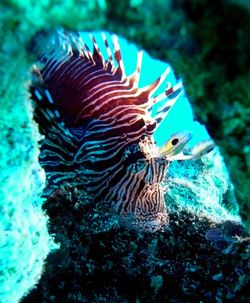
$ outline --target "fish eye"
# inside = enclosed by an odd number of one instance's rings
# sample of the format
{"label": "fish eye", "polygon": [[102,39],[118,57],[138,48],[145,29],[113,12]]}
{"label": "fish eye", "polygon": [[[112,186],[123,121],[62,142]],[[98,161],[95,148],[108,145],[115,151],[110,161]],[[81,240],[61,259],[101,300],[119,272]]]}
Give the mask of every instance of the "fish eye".
{"label": "fish eye", "polygon": [[178,138],[174,138],[171,142],[171,143],[173,146],[177,144],[179,140]]}

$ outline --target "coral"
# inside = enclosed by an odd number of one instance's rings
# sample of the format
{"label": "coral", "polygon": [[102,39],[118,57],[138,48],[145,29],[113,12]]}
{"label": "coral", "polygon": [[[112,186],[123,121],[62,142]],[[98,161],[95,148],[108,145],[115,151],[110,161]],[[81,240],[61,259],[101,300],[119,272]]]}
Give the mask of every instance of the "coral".
{"label": "coral", "polygon": [[[42,273],[45,259],[50,251],[56,247],[48,233],[47,226],[48,220],[42,209],[41,192],[44,186],[45,176],[38,163],[38,156],[39,150],[37,142],[41,139],[36,126],[32,120],[32,111],[27,89],[31,77],[30,70],[35,57],[36,46],[32,42],[35,34],[46,38],[46,32],[57,26],[77,26],[76,18],[82,27],[87,15],[94,15],[102,10],[98,4],[106,4],[102,1],[96,2],[79,1],[78,6],[71,1],[65,1],[63,8],[54,1],[16,1],[1,1],[0,8],[0,30],[1,40],[0,61],[1,81],[0,94],[0,112],[1,116],[0,125],[1,142],[0,157],[0,212],[1,216],[0,225],[1,240],[0,245],[1,260],[0,265],[0,302],[18,302],[22,296],[28,292],[38,281]],[[79,10],[83,12],[79,18]],[[101,21],[102,17],[95,19]]]}
{"label": "coral", "polygon": [[[0,231],[1,235],[0,248],[1,259],[0,266],[0,302],[17,302],[37,282],[41,275],[44,261],[52,247],[47,228],[47,219],[41,208],[41,200],[39,196],[44,185],[45,176],[37,161],[39,149],[38,150],[37,141],[40,137],[37,131],[37,128],[32,121],[32,116],[31,107],[28,103],[28,95],[24,93],[23,80],[27,79],[23,70],[26,66],[21,64],[22,60],[20,58],[13,64],[10,58],[1,53],[0,57],[1,67],[2,86],[0,92],[1,97],[0,104],[0,113],[1,117],[0,124],[1,143],[0,156],[0,181],[1,187],[0,192],[1,210]],[[20,68],[21,72],[17,72]]]}
{"label": "coral", "polygon": [[[249,119],[238,121],[249,106],[249,38],[249,11],[238,5],[238,1],[159,1],[129,1],[119,1],[107,0],[106,7],[104,1],[47,1],[21,1],[7,0],[0,3],[1,65],[1,140],[1,213],[10,205],[11,211],[6,212],[1,227],[5,230],[10,218],[16,218],[16,226],[26,226],[28,221],[16,216],[19,211],[29,218],[40,217],[41,226],[45,226],[46,219],[40,209],[41,200],[32,203],[43,182],[36,160],[37,152],[37,131],[31,124],[30,114],[26,101],[26,88],[30,78],[28,71],[36,59],[37,49],[46,44],[47,34],[59,25],[74,30],[105,28],[135,41],[157,57],[169,62],[184,80],[187,93],[194,106],[196,115],[205,123],[223,151],[235,185],[241,213],[245,222],[249,214]],[[110,216],[110,211],[101,205],[94,209],[86,196],[71,188],[64,188],[49,199],[45,206],[51,221],[50,232],[56,234],[56,240],[61,243],[61,249],[49,257],[43,276],[37,288],[22,302],[105,302],[109,301],[122,302],[140,301],[145,302],[231,302],[247,302],[249,270],[247,264],[249,257],[247,250],[248,240],[235,223],[213,223],[204,217],[198,217],[183,209],[179,211],[173,209],[168,230],[164,234],[145,235],[123,228],[116,216]],[[237,107],[232,117],[226,117],[224,122],[223,112],[236,102],[241,103],[242,109]],[[21,280],[27,284],[15,298],[20,297],[38,280],[33,275],[34,279]],[[8,274],[9,279],[0,282],[14,282],[16,277],[12,267]],[[38,234],[30,233],[47,244],[47,232],[43,228],[45,239]],[[37,189],[30,189],[30,175],[36,179]],[[5,302],[13,302],[14,296],[0,299]],[[27,154],[27,146],[34,146],[33,153]],[[234,204],[230,193],[229,198],[229,206]],[[6,290],[2,292],[1,284],[1,295],[11,295]],[[41,272],[41,261],[38,265],[38,277]],[[38,250],[34,248],[32,257],[37,255]],[[0,263],[1,269],[6,269],[6,264]],[[20,247],[12,242],[12,249]],[[235,124],[240,126],[240,134]],[[17,285],[12,284],[13,292]],[[23,275],[28,274],[25,267]],[[35,175],[30,172],[34,167]],[[43,248],[44,258],[47,251]],[[6,178],[13,172],[12,178]],[[105,9],[107,18],[103,14]]]}
{"label": "coral", "polygon": [[[248,1],[227,1],[223,0],[212,2],[207,0],[171,1],[143,1],[143,9],[139,6],[126,6],[125,1],[120,1],[119,5],[115,5],[113,0],[107,0],[107,15],[111,21],[108,25],[109,29],[115,31],[129,39],[132,39],[156,57],[168,62],[183,80],[186,91],[194,110],[195,116],[205,123],[210,133],[222,150],[235,188],[236,196],[239,201],[241,217],[250,230],[249,213],[249,184],[250,174],[247,165],[249,157],[249,119],[240,122],[242,115],[236,110],[228,121],[224,114],[237,102],[241,104],[242,111],[247,113],[250,99],[249,92],[249,43],[248,34],[250,30],[250,13]],[[236,130],[235,123],[239,124],[242,132],[232,132],[229,136],[223,134],[228,133],[228,129]],[[126,23],[126,28],[122,25]]]}
{"label": "coral", "polygon": [[[94,201],[85,189],[71,180],[69,185],[59,187],[46,201],[45,207],[51,220],[51,232],[61,244],[61,250],[50,258],[48,270],[35,290],[22,303],[41,300],[42,301],[62,302],[75,301],[85,302],[100,301],[132,302],[136,300],[144,302],[215,302],[229,302],[237,297],[238,293],[244,294],[248,282],[249,240],[241,223],[238,206],[227,169],[218,148],[202,159],[171,163],[165,180],[166,202],[169,213],[169,225],[164,227],[161,232],[157,231],[152,235],[134,227],[132,216],[124,218],[121,214],[117,214],[108,203]],[[192,129],[196,140],[209,137],[205,129],[198,123],[193,121],[193,114],[185,94],[183,94],[171,111],[155,139],[159,147],[163,136],[165,141],[173,130]],[[150,77],[166,65],[145,55],[147,59],[142,66],[147,70],[152,70]],[[156,147],[152,148],[146,141],[141,141],[145,154],[154,155]],[[132,57],[127,46],[127,54]],[[191,150],[194,143],[190,141]]]}
{"label": "coral", "polygon": [[199,216],[193,213],[178,209],[170,213],[168,228],[164,232],[150,233],[145,233],[124,226],[120,216],[115,214],[111,215],[111,210],[101,203],[93,207],[93,203],[87,199],[84,193],[74,188],[68,186],[57,191],[48,200],[45,206],[52,221],[51,232],[56,234],[56,239],[61,242],[61,249],[48,260],[49,265],[38,286],[22,303],[41,302],[61,303],[72,302],[139,302],[216,302],[237,302],[232,301],[247,293],[247,285],[249,277],[248,263],[249,259],[248,247],[250,243],[241,225],[233,222],[227,221],[217,224],[210,221],[205,217]]}
{"label": "coral", "polygon": [[166,185],[169,189],[166,195],[166,203],[170,209],[176,209],[176,206],[189,212],[194,213],[199,216],[207,216],[211,221],[218,222],[229,220],[241,222],[241,219],[239,215],[239,207],[234,194],[234,188],[229,177],[224,161],[217,147],[217,149],[199,160],[179,163],[173,163],[170,167],[169,172],[166,177]]}

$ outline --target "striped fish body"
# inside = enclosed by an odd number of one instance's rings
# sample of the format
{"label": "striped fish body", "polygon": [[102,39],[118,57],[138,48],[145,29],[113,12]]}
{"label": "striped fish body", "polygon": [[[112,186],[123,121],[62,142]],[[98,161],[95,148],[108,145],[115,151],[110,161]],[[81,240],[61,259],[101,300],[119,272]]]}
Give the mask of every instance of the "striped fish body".
{"label": "striped fish body", "polygon": [[[34,79],[31,89],[32,97],[35,102],[35,118],[39,125],[41,133],[45,136],[41,148],[40,161],[46,172],[48,192],[58,187],[65,181],[84,189],[94,201],[109,203],[117,213],[124,215],[132,213],[135,218],[135,224],[140,225],[151,231],[158,230],[168,222],[168,216],[164,198],[163,179],[170,161],[165,155],[161,155],[155,145],[153,137],[154,132],[183,91],[181,85],[166,88],[165,92],[157,96],[153,95],[170,72],[169,68],[157,79],[148,86],[139,88],[139,80],[142,58],[142,52],[138,52],[136,69],[130,76],[126,75],[117,36],[107,37],[102,34],[102,41],[105,46],[107,59],[105,59],[94,37],[90,36],[93,50],[84,42],[80,35],[63,32],[59,32],[47,53],[41,59],[39,65],[34,67]],[[156,103],[167,99],[153,119],[151,114],[152,106]]]}

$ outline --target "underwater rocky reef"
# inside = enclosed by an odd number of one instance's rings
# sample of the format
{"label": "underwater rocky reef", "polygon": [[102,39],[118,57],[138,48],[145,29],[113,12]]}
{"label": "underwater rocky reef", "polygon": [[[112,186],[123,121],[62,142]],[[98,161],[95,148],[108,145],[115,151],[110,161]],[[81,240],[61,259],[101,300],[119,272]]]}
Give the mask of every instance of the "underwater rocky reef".
{"label": "underwater rocky reef", "polygon": [[[2,138],[0,155],[1,173],[1,217],[0,302],[219,302],[249,302],[249,214],[250,98],[248,90],[250,77],[247,34],[250,27],[249,6],[230,1],[174,1],[119,1],[64,1],[60,4],[53,1],[32,2],[6,1],[0,4],[1,12],[1,107],[0,129]],[[42,192],[51,176],[47,166],[42,162],[44,135],[39,119],[33,119],[34,94],[30,94],[32,75],[31,71],[45,50],[50,44],[56,32],[64,28],[67,32],[80,31],[96,32],[104,29],[137,44],[135,49],[144,49],[153,57],[170,63],[175,72],[172,76],[179,89],[180,77],[186,90],[182,105],[185,115],[174,109],[170,112],[165,129],[154,138],[160,145],[168,139],[172,131],[167,125],[178,124],[180,120],[198,120],[206,125],[209,135],[204,131],[200,136],[211,136],[217,145],[213,151],[196,160],[176,161],[170,164],[164,177],[164,198],[166,202],[167,220],[162,229],[151,232],[134,224],[135,217],[127,215],[126,220],[110,204],[99,201],[89,194],[87,186],[80,186],[79,180],[71,179],[61,184],[41,198]],[[154,60],[146,71],[151,74],[161,66],[162,62]],[[129,54],[127,45],[127,53],[121,48],[124,64]],[[191,155],[202,148],[197,148],[190,151]]]}

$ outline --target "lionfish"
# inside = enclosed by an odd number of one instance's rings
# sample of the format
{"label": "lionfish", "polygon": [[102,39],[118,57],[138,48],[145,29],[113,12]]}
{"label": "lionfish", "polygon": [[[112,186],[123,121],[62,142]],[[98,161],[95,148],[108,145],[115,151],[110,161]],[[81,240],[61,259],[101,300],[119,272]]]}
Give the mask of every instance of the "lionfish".
{"label": "lionfish", "polygon": [[[125,217],[129,214],[133,214],[135,225],[140,226],[150,231],[155,231],[163,228],[168,222],[168,214],[164,196],[166,190],[163,183],[170,161],[177,160],[196,159],[212,150],[214,146],[212,141],[203,141],[191,150],[186,148],[186,144],[191,140],[191,134],[185,131],[173,134],[160,149],[156,146],[153,135],[183,92],[181,81],[174,85],[168,83],[164,92],[155,96],[154,94],[162,83],[166,80],[171,70],[170,66],[157,79],[147,86],[139,87],[139,83],[143,51],[137,51],[137,61],[135,71],[127,76],[125,70],[117,35],[102,34],[102,42],[105,47],[106,54],[104,55],[94,36],[90,34],[92,51],[80,34],[59,31],[56,36],[50,48],[42,57],[39,63],[33,68],[34,76],[31,91],[35,106],[35,118],[44,137],[41,147],[40,162],[46,173],[48,189],[53,190],[65,182],[77,182],[94,201],[107,203],[117,213]],[[153,105],[165,100],[153,118],[152,111]]]}

